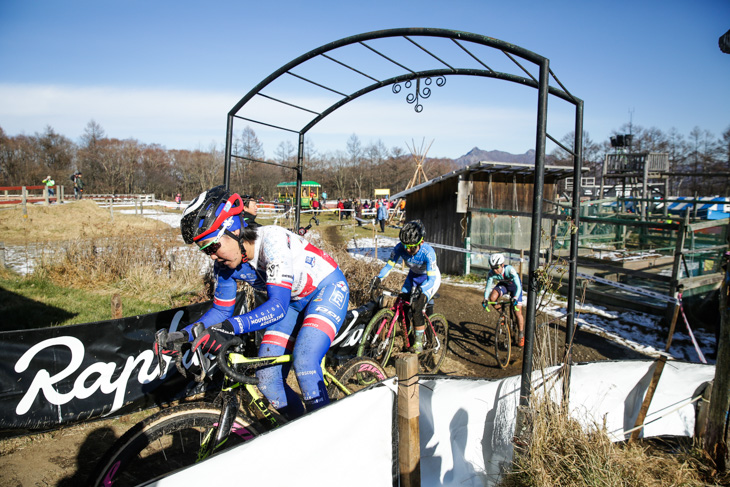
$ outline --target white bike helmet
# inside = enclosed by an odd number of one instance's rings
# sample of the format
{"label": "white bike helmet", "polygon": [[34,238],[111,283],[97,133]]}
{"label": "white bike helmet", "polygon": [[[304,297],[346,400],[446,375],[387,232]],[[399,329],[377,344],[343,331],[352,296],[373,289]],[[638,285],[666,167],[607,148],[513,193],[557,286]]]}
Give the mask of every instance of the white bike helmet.
{"label": "white bike helmet", "polygon": [[489,264],[491,268],[495,268],[505,263],[505,259],[504,255],[500,253],[498,253],[490,255],[489,260]]}

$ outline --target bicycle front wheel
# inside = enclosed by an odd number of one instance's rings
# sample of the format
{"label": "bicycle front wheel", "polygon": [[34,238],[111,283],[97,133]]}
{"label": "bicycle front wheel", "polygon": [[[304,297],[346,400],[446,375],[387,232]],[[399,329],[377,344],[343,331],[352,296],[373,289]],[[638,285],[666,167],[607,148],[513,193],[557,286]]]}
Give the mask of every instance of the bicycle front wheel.
{"label": "bicycle front wheel", "polygon": [[358,349],[357,356],[373,359],[385,367],[392,353],[395,335],[397,331],[396,327],[394,326],[391,333],[390,326],[395,313],[391,309],[387,308],[379,311],[370,321],[366,327]]}
{"label": "bicycle front wheel", "polygon": [[507,367],[509,363],[511,351],[511,340],[510,325],[506,316],[502,315],[499,319],[495,332],[495,355],[499,366],[503,369]]}
{"label": "bicycle front wheel", "polygon": [[360,357],[355,357],[340,367],[335,375],[335,380],[348,391],[342,390],[336,383],[332,382],[328,385],[328,394],[331,400],[335,400],[340,399],[363,388],[383,380],[387,378],[387,374],[381,365],[376,361],[371,359]]}
{"label": "bicycle front wheel", "polygon": [[[165,475],[192,464],[199,460],[199,455],[206,450],[208,441],[213,441],[221,413],[221,408],[209,403],[199,402],[172,407],[156,414],[135,425],[114,444],[98,464],[90,479],[93,486],[135,486]],[[260,433],[253,421],[238,412],[231,431],[224,444],[219,447],[217,451],[248,441]]]}
{"label": "bicycle front wheel", "polygon": [[423,352],[418,354],[419,368],[421,372],[429,374],[436,374],[439,370],[445,358],[448,344],[448,320],[441,314],[433,314],[428,318],[430,324],[427,323],[424,335]]}

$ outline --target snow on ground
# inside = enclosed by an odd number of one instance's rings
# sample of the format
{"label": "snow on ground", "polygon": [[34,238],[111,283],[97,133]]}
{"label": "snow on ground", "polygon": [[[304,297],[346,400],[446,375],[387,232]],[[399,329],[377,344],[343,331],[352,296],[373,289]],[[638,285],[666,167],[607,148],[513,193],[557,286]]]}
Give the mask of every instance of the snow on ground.
{"label": "snow on ground", "polygon": [[[143,209],[143,216],[164,222],[174,228],[179,228],[182,215],[177,213],[164,212],[154,209]],[[138,214],[133,210],[119,210],[120,213],[125,214]]]}

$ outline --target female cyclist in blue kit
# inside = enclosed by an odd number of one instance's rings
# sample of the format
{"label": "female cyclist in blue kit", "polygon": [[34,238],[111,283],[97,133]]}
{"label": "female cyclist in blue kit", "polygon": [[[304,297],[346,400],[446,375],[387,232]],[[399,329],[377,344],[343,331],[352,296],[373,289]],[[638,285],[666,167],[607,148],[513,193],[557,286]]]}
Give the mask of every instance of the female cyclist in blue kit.
{"label": "female cyclist in blue kit", "polygon": [[[276,356],[292,352],[294,370],[301,389],[306,410],[310,411],[326,405],[329,401],[320,366],[321,361],[345,319],[349,298],[349,285],[337,264],[330,256],[298,235],[277,226],[249,227],[242,215],[243,201],[238,194],[231,194],[221,185],[198,195],[185,210],[181,222],[181,232],[186,243],[195,243],[215,261],[214,268],[217,278],[213,307],[198,320],[207,330],[194,340],[191,330],[195,323],[182,330],[193,343],[193,349],[213,353],[232,336],[265,329],[258,356]],[[289,364],[266,367],[257,371],[260,389],[276,409],[291,418],[301,415],[304,409],[298,396],[286,383]],[[256,289],[267,291],[267,301],[247,313],[233,317],[238,279],[245,281]]]}

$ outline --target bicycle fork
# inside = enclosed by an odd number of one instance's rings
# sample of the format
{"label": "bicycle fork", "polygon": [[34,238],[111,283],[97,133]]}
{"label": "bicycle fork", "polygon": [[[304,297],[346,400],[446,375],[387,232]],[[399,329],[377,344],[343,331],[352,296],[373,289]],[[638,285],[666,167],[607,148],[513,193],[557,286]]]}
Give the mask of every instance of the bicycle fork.
{"label": "bicycle fork", "polygon": [[[201,447],[198,453],[197,462],[207,458],[226,442],[233,426],[238,410],[239,403],[236,394],[228,391],[221,396],[223,402],[217,428],[212,428],[209,430],[201,443]],[[215,432],[215,438],[211,437]]]}
{"label": "bicycle fork", "polygon": [[[424,313],[424,318],[430,328],[433,335],[433,340],[435,343],[433,350],[435,352],[439,350],[441,345],[440,341],[437,334],[432,322],[428,316]],[[424,339],[426,339],[426,336],[424,336]]]}
{"label": "bicycle fork", "polygon": [[389,321],[384,320],[379,324],[378,328],[372,338],[371,347],[376,345],[374,344],[378,339],[386,323],[388,323],[388,332],[386,338],[379,343],[375,349],[377,354],[379,355],[385,352],[388,348],[389,343],[392,338],[394,326],[396,322],[398,317],[397,311],[394,315],[393,320],[388,322]]}

